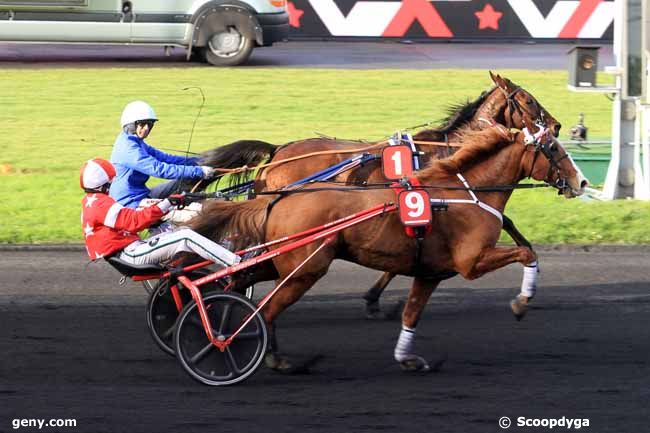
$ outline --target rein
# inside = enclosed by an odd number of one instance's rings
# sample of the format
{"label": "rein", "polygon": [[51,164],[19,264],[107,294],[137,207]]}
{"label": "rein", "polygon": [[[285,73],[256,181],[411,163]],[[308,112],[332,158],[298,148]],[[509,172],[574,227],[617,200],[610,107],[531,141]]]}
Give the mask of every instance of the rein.
{"label": "rein", "polygon": [[[231,169],[215,168],[216,171],[226,174],[238,173],[245,171],[252,171],[302,159],[323,155],[358,153],[377,148],[388,144],[388,139],[365,147],[346,150],[336,150],[313,152],[306,154],[271,162],[265,163],[253,167],[243,166]],[[462,147],[462,144],[427,141],[413,141],[414,144],[443,147]]]}
{"label": "rein", "polygon": [[[326,191],[342,191],[391,189],[391,183],[368,184],[347,184],[343,182],[329,181],[315,182],[316,183],[331,183],[341,185],[338,187],[321,187],[305,189],[306,184],[297,189],[287,190],[264,191],[256,193],[256,195],[285,195],[299,193]],[[418,186],[419,188],[428,189],[451,190],[482,192],[506,192],[518,189],[523,189],[544,188],[553,187],[553,185],[544,183],[542,184],[513,184],[479,187],[473,187],[467,188],[463,186],[428,185],[424,184]]]}

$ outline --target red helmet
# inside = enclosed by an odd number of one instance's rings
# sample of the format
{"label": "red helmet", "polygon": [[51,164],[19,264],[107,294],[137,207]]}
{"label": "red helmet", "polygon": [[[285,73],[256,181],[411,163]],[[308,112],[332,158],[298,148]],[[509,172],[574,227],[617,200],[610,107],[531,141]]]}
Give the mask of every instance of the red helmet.
{"label": "red helmet", "polygon": [[96,189],[112,181],[116,175],[116,171],[113,165],[107,160],[100,158],[95,158],[88,161],[81,167],[80,178],[80,186],[84,189]]}

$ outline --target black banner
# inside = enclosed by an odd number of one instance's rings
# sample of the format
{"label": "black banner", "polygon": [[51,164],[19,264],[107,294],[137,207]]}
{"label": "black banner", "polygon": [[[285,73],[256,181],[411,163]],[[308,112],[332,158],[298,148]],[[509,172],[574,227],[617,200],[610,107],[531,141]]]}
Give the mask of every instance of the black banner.
{"label": "black banner", "polygon": [[437,40],[561,40],[573,41],[578,40],[611,41],[613,36],[614,0],[413,0],[393,1],[371,0],[289,0],[288,6],[291,22],[291,37],[295,39],[302,38],[394,38],[420,40],[426,39]]}

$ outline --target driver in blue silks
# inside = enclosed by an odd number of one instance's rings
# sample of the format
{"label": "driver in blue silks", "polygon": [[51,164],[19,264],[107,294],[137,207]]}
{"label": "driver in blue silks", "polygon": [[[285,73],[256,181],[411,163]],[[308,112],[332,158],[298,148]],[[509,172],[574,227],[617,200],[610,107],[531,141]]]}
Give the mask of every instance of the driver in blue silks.
{"label": "driver in blue silks", "polygon": [[141,201],[148,198],[160,199],[165,198],[174,192],[177,182],[170,182],[162,184],[150,189],[145,185],[150,176],[167,179],[181,179],[188,178],[193,179],[209,178],[214,175],[214,169],[207,166],[197,166],[198,159],[172,155],[160,151],[149,145],[144,141],[150,133],[155,123],[158,119],[152,107],[143,101],[133,101],[126,106],[121,117],[121,125],[122,129],[115,142],[110,160],[116,169],[117,174],[110,188],[110,196],[123,206],[137,208]]}

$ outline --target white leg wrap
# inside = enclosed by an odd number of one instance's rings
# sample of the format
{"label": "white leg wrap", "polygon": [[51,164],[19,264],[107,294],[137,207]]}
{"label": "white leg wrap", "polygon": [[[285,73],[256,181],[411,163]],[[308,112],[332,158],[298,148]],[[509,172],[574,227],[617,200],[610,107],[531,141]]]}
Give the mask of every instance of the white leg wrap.
{"label": "white leg wrap", "polygon": [[536,261],[535,261],[525,266],[524,265],[524,270],[521,288],[521,295],[531,298],[535,295],[537,287],[537,283],[539,270]]}
{"label": "white leg wrap", "polygon": [[401,362],[413,358],[413,347],[415,336],[415,329],[403,326],[399,336],[394,352],[394,356],[397,362]]}

